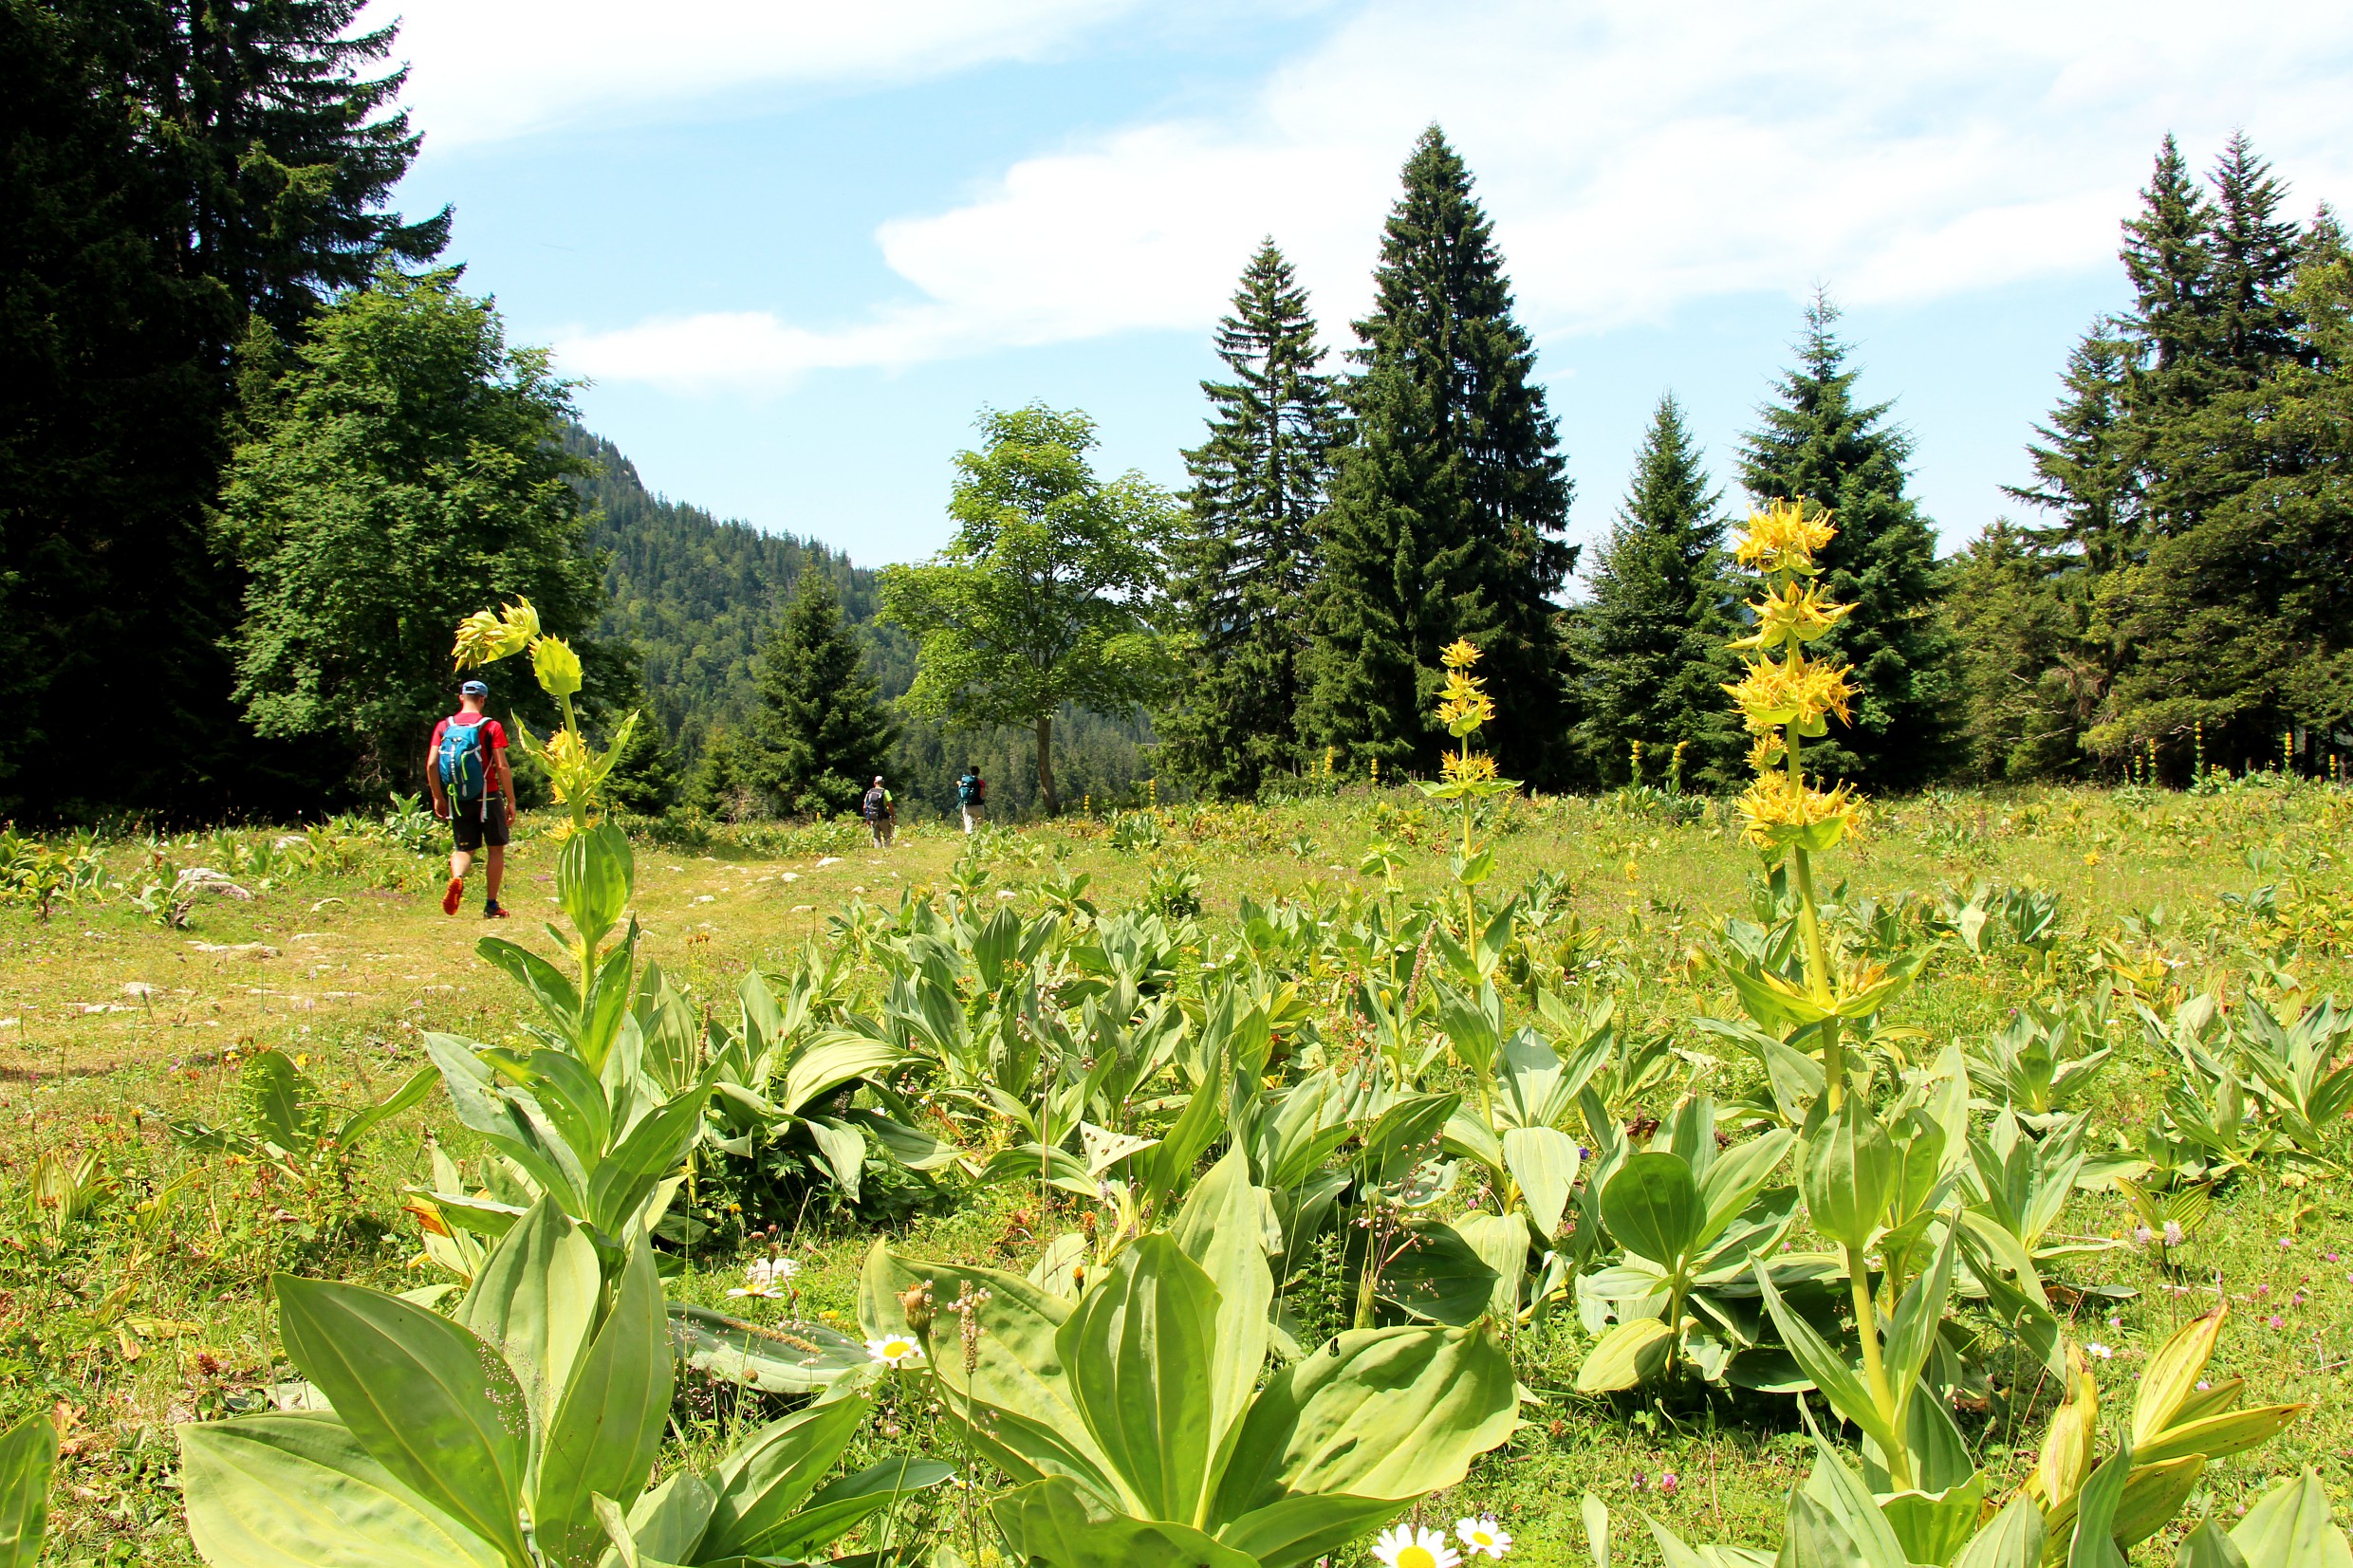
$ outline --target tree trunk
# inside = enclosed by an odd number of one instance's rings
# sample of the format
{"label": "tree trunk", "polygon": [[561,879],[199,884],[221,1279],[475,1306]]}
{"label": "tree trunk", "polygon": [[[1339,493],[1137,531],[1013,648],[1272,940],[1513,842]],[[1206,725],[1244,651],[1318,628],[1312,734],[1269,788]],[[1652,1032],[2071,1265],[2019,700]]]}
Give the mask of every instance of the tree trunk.
{"label": "tree trunk", "polygon": [[1059,811],[1051,759],[1052,715],[1047,712],[1036,719],[1037,773],[1042,809],[1047,817],[1055,817]]}

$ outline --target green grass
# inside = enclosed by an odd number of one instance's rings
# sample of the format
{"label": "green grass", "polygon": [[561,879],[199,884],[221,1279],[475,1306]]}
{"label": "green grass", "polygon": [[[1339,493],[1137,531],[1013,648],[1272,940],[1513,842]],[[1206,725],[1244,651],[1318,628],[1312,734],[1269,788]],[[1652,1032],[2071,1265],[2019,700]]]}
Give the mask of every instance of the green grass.
{"label": "green grass", "polygon": [[[458,919],[440,914],[438,857],[356,839],[315,856],[262,832],[88,846],[119,887],[54,904],[46,922],[21,900],[0,909],[0,1416],[65,1405],[74,1413],[59,1481],[53,1562],[191,1562],[172,1487],[174,1423],[253,1407],[288,1370],[278,1356],[268,1282],[277,1270],[355,1279],[398,1290],[429,1282],[400,1189],[424,1178],[426,1134],[471,1153],[438,1093],[363,1149],[350,1192],[301,1192],[268,1169],[187,1153],[157,1119],[227,1116],[240,1056],[269,1046],[299,1054],[336,1094],[380,1093],[420,1065],[426,1027],[494,1042],[515,1034],[521,998],[473,954],[479,894]],[[2200,797],[2076,791],[1936,796],[1881,807],[1868,838],[1824,858],[1825,880],[1883,903],[1984,880],[2056,891],[2064,932],[2047,957],[1999,944],[1982,958],[1947,943],[1897,1011],[1921,1053],[1976,1040],[2027,999],[2128,982],[2158,1010],[2196,990],[2283,1005],[2353,993],[2353,796],[2251,781]],[[2229,1187],[2174,1278],[2132,1246],[2091,1258],[2074,1279],[2138,1291],[2119,1305],[2088,1296],[2074,1332],[2116,1350],[2096,1371],[2120,1411],[2145,1354],[2221,1290],[2234,1310],[2216,1365],[2250,1381],[2249,1402],[2308,1401],[2312,1411],[2278,1441],[2213,1467],[2193,1507],[2228,1511],[2273,1478],[2311,1463],[2340,1499],[2353,1497],[2353,1200],[2344,1178],[2320,1173],[2299,1188],[2267,1177]],[[1494,1511],[1519,1538],[1515,1562],[1584,1562],[1575,1499],[1589,1489],[1612,1505],[1621,1558],[1656,1560],[1639,1512],[1695,1540],[1775,1541],[1784,1491],[1811,1463],[1789,1401],[1595,1400],[1568,1393],[1586,1340],[1566,1312],[1516,1336],[1528,1425],[1424,1516]],[[1618,998],[1621,1019],[1714,1057],[1690,1018],[1736,1010],[1701,961],[1727,916],[1749,916],[1758,862],[1713,804],[1687,823],[1585,800],[1518,802],[1496,818],[1496,892],[1546,872],[1563,880],[1549,951],[1579,988]],[[1375,839],[1404,847],[1399,899],[1443,883],[1450,822],[1407,794],[1362,793],[1254,808],[1170,807],[1157,816],[1158,847],[1116,848],[1108,824],[1078,820],[991,836],[982,895],[1033,907],[1040,879],[1076,870],[1106,913],[1142,900],[1158,868],[1199,874],[1203,946],[1226,941],[1237,899],[1383,897],[1355,868]],[[642,950],[700,999],[724,1007],[747,965],[784,969],[844,903],[944,890],[965,841],[930,824],[908,827],[887,857],[858,846],[823,864],[808,835],[726,834],[705,848],[638,847]],[[853,1319],[857,1266],[875,1231],[818,1200],[777,1215],[729,1213],[724,1184],[696,1192],[717,1227],[673,1293],[715,1304],[768,1235],[803,1262],[801,1310]],[[1029,1191],[955,1191],[953,1185],[897,1222],[906,1251],[1024,1268],[1077,1208],[1044,1215]],[[2008,1485],[2024,1478],[2051,1395],[1992,1337],[1981,1341],[2003,1397],[1972,1426],[1986,1468]],[[2120,1005],[2113,1064],[2092,1092],[2100,1138],[2150,1122],[2169,1076]],[[109,1189],[52,1254],[23,1196],[39,1157],[97,1153]],[[252,898],[205,897],[177,929],[125,895],[185,866],[224,861]],[[679,1396],[677,1442],[709,1445],[773,1403],[689,1380]],[[552,847],[527,832],[513,853],[508,901],[520,916],[552,911]],[[862,1453],[929,1443],[937,1423],[905,1392],[890,1396]],[[2061,1228],[2095,1238],[2123,1234],[2131,1222],[2114,1195],[2083,1193]],[[1296,977],[1330,1036],[1342,974],[1314,968]],[[1702,1087],[1738,1089],[1744,1063],[1693,1064]],[[2168,916],[2153,940],[2119,924],[2161,906]],[[2231,899],[2275,886],[2276,913]],[[528,917],[501,934],[545,944]],[[2353,1160],[2343,1128],[2326,1155]]]}

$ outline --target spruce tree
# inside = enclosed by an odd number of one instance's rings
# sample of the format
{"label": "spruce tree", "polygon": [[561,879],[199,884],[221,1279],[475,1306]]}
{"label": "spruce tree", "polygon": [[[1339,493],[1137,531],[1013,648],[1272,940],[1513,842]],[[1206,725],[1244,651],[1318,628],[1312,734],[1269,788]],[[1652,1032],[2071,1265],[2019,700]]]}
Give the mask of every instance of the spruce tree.
{"label": "spruce tree", "polygon": [[862,666],[863,655],[855,632],[844,622],[830,576],[823,570],[804,568],[794,595],[766,646],[756,678],[763,705],[748,773],[777,815],[823,817],[854,809],[873,777],[881,772],[896,740],[896,725]]}
{"label": "spruce tree", "polygon": [[1738,635],[1732,588],[1725,570],[1721,492],[1712,489],[1677,402],[1670,394],[1660,398],[1638,458],[1633,484],[1591,573],[1591,600],[1580,615],[1572,645],[1582,716],[1577,733],[1588,771],[1610,783],[1629,777],[1632,742],[1640,742],[1663,769],[1677,744],[1684,744],[1683,779],[1712,788],[1729,788],[1739,770],[1744,743],[1721,688],[1735,673],[1727,642]]}
{"label": "spruce tree", "polygon": [[1762,423],[1744,442],[1741,482],[1755,501],[1782,498],[1814,503],[1831,511],[1838,534],[1819,559],[1830,599],[1856,606],[1852,617],[1818,646],[1822,654],[1852,663],[1859,697],[1850,726],[1835,728],[1810,751],[1825,771],[1880,790],[1912,789],[1938,778],[1955,755],[1960,690],[1953,634],[1939,613],[1940,582],[1933,528],[1904,490],[1910,438],[1885,420],[1891,404],[1860,404],[1852,394],[1857,372],[1846,368],[1847,351],[1832,332],[1840,313],[1820,296],[1807,311],[1796,366],[1781,380],[1780,401],[1760,411]]}
{"label": "spruce tree", "polygon": [[1321,373],[1315,323],[1290,265],[1269,237],[1247,267],[1215,345],[1232,378],[1200,383],[1213,405],[1209,438],[1183,454],[1193,481],[1184,518],[1169,547],[1171,605],[1188,670],[1175,702],[1154,716],[1166,768],[1208,794],[1251,797],[1268,775],[1293,766],[1299,754],[1298,711],[1303,691],[1302,659],[1307,646],[1306,601],[1314,566],[1316,515],[1322,509],[1340,415],[1330,378]]}
{"label": "spruce tree", "polygon": [[1435,771],[1441,734],[1431,715],[1442,647],[1461,636],[1476,642],[1498,715],[1484,732],[1507,773],[1547,784],[1565,768],[1559,615],[1552,598],[1575,564],[1576,549],[1562,539],[1571,490],[1527,332],[1514,322],[1510,286],[1468,170],[1435,124],[1423,133],[1403,170],[1403,192],[1385,223],[1372,313],[1355,324],[1363,373],[1345,390],[1354,438],[1340,453],[1324,531],[1310,690],[1302,719],[1311,744],[1336,747],[1346,760]]}

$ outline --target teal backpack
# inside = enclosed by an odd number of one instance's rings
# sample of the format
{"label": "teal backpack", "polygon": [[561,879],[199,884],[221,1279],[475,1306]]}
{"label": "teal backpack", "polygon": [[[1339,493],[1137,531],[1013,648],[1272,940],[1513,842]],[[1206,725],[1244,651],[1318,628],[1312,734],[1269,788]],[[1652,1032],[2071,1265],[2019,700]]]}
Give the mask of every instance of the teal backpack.
{"label": "teal backpack", "polygon": [[444,728],[437,750],[438,774],[447,792],[457,800],[479,800],[486,794],[487,771],[482,733],[487,727],[487,719],[461,726],[453,720]]}

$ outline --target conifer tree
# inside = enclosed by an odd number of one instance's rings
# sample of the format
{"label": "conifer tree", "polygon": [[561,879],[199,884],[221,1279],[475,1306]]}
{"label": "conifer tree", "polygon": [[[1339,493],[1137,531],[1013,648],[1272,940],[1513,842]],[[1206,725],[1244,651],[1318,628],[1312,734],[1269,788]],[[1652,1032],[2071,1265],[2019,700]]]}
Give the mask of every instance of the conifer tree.
{"label": "conifer tree", "polygon": [[1631,743],[1640,741],[1664,766],[1677,744],[1688,745],[1681,767],[1687,783],[1728,788],[1740,771],[1743,742],[1721,689],[1736,673],[1726,644],[1737,635],[1733,590],[1726,575],[1720,491],[1712,489],[1677,401],[1670,395],[1661,397],[1640,450],[1631,489],[1591,573],[1591,600],[1578,618],[1573,649],[1582,714],[1577,735],[1589,769],[1607,782],[1630,775]]}
{"label": "conifer tree", "polygon": [[805,567],[789,603],[766,646],[756,678],[763,704],[749,773],[777,815],[821,817],[851,810],[889,756],[898,729],[872,679],[862,669],[862,651],[854,631],[845,622],[828,573]]}
{"label": "conifer tree", "polygon": [[1184,454],[1193,484],[1185,515],[1169,547],[1171,605],[1188,671],[1172,705],[1154,716],[1166,767],[1208,794],[1253,796],[1263,779],[1296,761],[1303,656],[1308,645],[1306,601],[1314,566],[1316,516],[1322,508],[1340,417],[1330,378],[1321,373],[1315,323],[1290,265],[1269,237],[1249,263],[1217,337],[1217,351],[1232,378],[1200,383],[1214,406],[1208,440]]}
{"label": "conifer tree", "polygon": [[1826,776],[1843,776],[1882,792],[1916,787],[1937,777],[1955,755],[1960,691],[1953,634],[1939,613],[1939,577],[1933,528],[1905,491],[1910,438],[1885,420],[1891,404],[1860,404],[1852,397],[1857,372],[1846,368],[1847,351],[1832,332],[1840,313],[1820,296],[1807,311],[1796,366],[1781,381],[1779,402],[1761,410],[1762,424],[1744,442],[1741,481],[1752,499],[1809,501],[1832,511],[1837,536],[1821,557],[1828,598],[1858,606],[1850,619],[1825,638],[1822,655],[1850,662],[1859,694],[1851,725],[1811,749]]}
{"label": "conifer tree", "polygon": [[1429,716],[1440,676],[1438,651],[1459,636],[1477,644],[1498,716],[1488,731],[1505,772],[1544,784],[1565,766],[1558,592],[1577,555],[1561,537],[1572,489],[1534,365],[1533,342],[1513,319],[1510,288],[1466,165],[1435,124],[1423,133],[1403,170],[1403,191],[1385,223],[1373,311],[1355,325],[1363,373],[1345,390],[1354,438],[1340,453],[1324,535],[1310,690],[1303,723],[1312,745],[1337,747],[1346,761],[1435,770],[1441,736]]}

